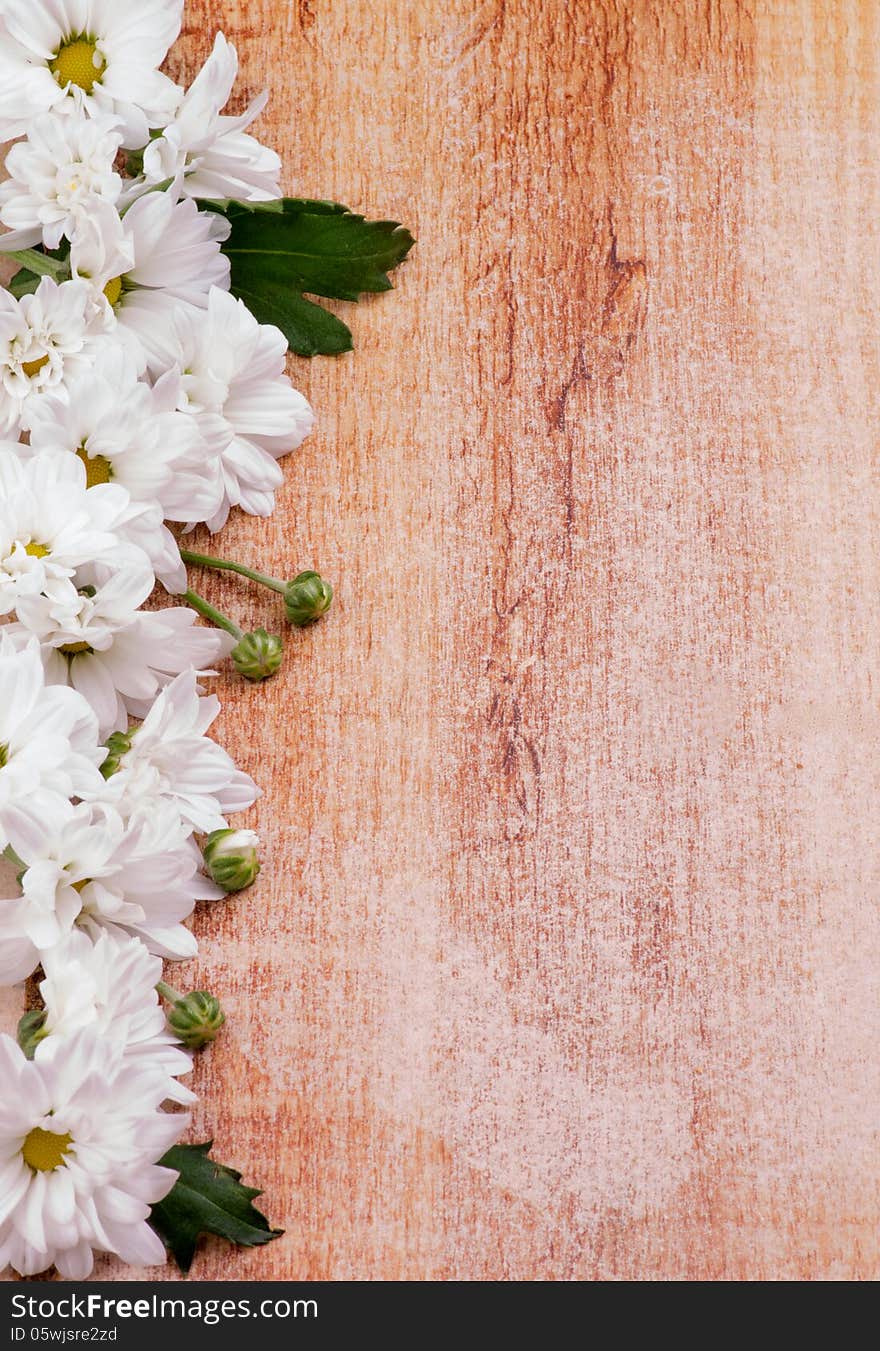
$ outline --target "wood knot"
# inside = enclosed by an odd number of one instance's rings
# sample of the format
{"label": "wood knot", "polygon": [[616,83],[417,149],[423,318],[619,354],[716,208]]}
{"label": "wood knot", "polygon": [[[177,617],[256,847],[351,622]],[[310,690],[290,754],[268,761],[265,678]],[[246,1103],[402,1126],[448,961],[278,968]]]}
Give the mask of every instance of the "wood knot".
{"label": "wood knot", "polygon": [[604,301],[600,329],[603,337],[614,344],[622,357],[632,346],[645,323],[648,284],[646,267],[643,260],[618,260],[613,255],[608,264],[613,276]]}
{"label": "wood knot", "polygon": [[316,16],[314,6],[314,0],[297,0],[298,19],[301,32],[305,34],[311,30],[316,21]]}

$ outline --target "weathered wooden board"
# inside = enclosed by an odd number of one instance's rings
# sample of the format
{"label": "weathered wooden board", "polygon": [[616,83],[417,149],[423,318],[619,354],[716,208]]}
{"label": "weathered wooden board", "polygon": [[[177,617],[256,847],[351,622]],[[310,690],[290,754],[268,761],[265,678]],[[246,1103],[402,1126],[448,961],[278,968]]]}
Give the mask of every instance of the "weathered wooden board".
{"label": "weathered wooden board", "polygon": [[[314,565],[337,584],[339,603],[330,621],[292,640],[287,672],[263,693],[224,680],[222,736],[267,790],[252,818],[266,839],[267,868],[254,891],[198,916],[204,958],[181,979],[224,995],[230,1030],[199,1063],[196,1138],[216,1137],[216,1153],[266,1189],[266,1209],[286,1237],[250,1255],[209,1244],[195,1272],[204,1278],[567,1278],[806,1279],[880,1276],[878,1165],[880,950],[878,907],[878,368],[880,168],[880,6],[860,0],[485,0],[192,0],[174,72],[191,76],[220,25],[240,48],[245,89],[273,91],[262,134],[284,154],[287,188],[405,221],[421,241],[395,292],[356,310],[354,356],[291,365],[319,412],[319,430],[290,463],[279,512],[268,524],[236,519],[222,538],[228,552],[290,573]],[[204,589],[254,623],[281,622],[271,600],[225,580]]]}

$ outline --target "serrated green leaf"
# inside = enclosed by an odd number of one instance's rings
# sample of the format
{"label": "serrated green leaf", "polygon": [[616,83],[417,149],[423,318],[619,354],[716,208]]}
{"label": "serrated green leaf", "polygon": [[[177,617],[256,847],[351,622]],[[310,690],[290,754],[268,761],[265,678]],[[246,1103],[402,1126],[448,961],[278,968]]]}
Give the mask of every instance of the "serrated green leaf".
{"label": "serrated green leaf", "polygon": [[392,288],[387,273],[405,257],[413,242],[411,235],[393,222],[372,222],[351,213],[329,212],[322,214],[294,209],[278,214],[233,215],[231,236],[223,247],[238,277],[269,273],[275,285],[283,281],[306,293],[338,299],[356,301],[363,292],[380,292]]}
{"label": "serrated green leaf", "polygon": [[198,205],[201,210],[210,210],[229,216],[267,212],[274,214],[293,214],[297,212],[304,212],[317,215],[344,214],[348,212],[348,208],[338,203],[322,199],[283,198],[261,202],[241,201],[230,199],[199,199]]}
{"label": "serrated green leaf", "polygon": [[234,292],[251,310],[261,323],[273,324],[285,334],[291,351],[302,356],[337,355],[353,350],[352,332],[345,323],[332,313],[295,292],[290,292],[284,295],[277,294],[253,293],[244,288]]}
{"label": "serrated green leaf", "polygon": [[290,215],[299,212],[316,215],[342,215],[349,214],[349,208],[337,202],[321,199],[283,198],[281,202],[281,209],[283,214]]}
{"label": "serrated green leaf", "polygon": [[245,212],[265,211],[280,214],[283,210],[283,199],[273,199],[263,202],[238,201],[231,199],[198,199],[198,205],[201,210],[208,210],[225,215],[238,214]]}
{"label": "serrated green leaf", "polygon": [[160,1165],[176,1170],[180,1177],[166,1197],[152,1207],[150,1223],[171,1252],[182,1271],[189,1272],[199,1237],[204,1234],[220,1235],[236,1245],[246,1247],[263,1245],[280,1236],[284,1231],[271,1229],[267,1220],[251,1203],[262,1192],[241,1184],[239,1172],[209,1158],[213,1141],[198,1145],[180,1145],[172,1147],[160,1161]]}
{"label": "serrated green leaf", "polygon": [[292,350],[301,355],[334,354],[351,349],[351,334],[344,322],[303,298],[306,294],[355,302],[365,292],[382,292],[392,288],[388,273],[406,257],[414,242],[412,235],[393,221],[369,221],[338,203],[289,198],[281,201],[281,211],[253,210],[264,204],[230,203],[223,209],[232,229],[223,249],[231,263],[231,292],[245,302],[260,321],[281,327]]}

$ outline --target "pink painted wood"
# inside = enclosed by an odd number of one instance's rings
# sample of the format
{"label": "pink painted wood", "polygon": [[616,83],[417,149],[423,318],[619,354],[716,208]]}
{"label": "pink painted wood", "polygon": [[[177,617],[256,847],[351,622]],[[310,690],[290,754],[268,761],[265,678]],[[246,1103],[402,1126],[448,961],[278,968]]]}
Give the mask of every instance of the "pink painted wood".
{"label": "pink painted wood", "polygon": [[[278,513],[268,523],[236,518],[222,537],[227,553],[289,573],[314,565],[337,584],[339,602],[327,623],[291,638],[286,672],[264,692],[224,678],[221,736],[267,791],[251,818],[266,840],[266,869],[253,891],[198,915],[203,957],[180,978],[223,994],[230,1029],[198,1065],[195,1137],[266,1189],[265,1208],[285,1238],[251,1254],[208,1242],[196,1278],[876,1279],[878,1260],[878,624],[878,220],[880,216],[880,11],[857,0],[690,0],[673,6],[614,0],[372,0],[192,0],[174,73],[191,77],[221,25],[242,54],[244,94],[272,88],[262,135],[284,155],[286,187],[411,224],[420,241],[394,292],[354,311],[355,355],[290,364],[319,413],[318,432],[288,464]],[[280,624],[278,606],[226,579],[204,589],[252,623]]]}

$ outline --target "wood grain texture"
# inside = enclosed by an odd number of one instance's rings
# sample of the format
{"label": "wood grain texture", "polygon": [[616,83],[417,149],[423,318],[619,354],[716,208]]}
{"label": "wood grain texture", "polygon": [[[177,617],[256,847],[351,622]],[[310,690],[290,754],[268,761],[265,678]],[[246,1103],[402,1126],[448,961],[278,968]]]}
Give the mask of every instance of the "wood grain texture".
{"label": "wood grain texture", "polygon": [[[876,809],[878,782],[878,224],[880,203],[880,6],[860,0],[370,0],[191,0],[174,73],[191,75],[220,26],[238,46],[248,93],[270,84],[273,103],[260,133],[284,155],[286,188],[408,223],[420,241],[393,294],[356,309],[354,356],[290,365],[319,414],[318,432],[288,464],[278,514],[267,523],[236,519],[222,537],[231,554],[290,573],[315,565],[338,586],[331,620],[291,639],[287,672],[263,693],[224,679],[221,736],[267,791],[251,818],[266,838],[267,867],[253,891],[198,915],[203,954],[184,979],[224,995],[230,1030],[198,1064],[195,1138],[216,1137],[216,1153],[266,1189],[266,1210],[286,1237],[252,1254],[209,1243],[194,1273],[206,1279],[848,1279],[880,1276],[878,1162],[880,943]],[[204,589],[255,624],[280,618],[262,595],[225,579]]]}

